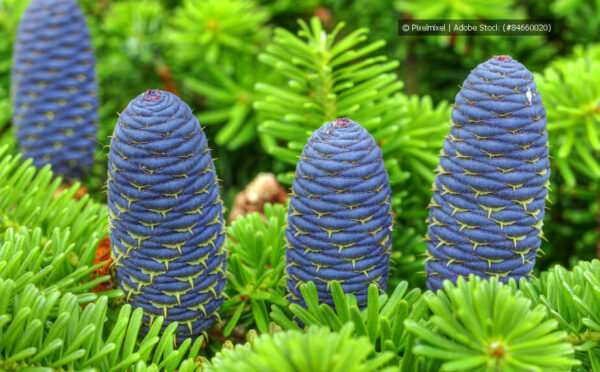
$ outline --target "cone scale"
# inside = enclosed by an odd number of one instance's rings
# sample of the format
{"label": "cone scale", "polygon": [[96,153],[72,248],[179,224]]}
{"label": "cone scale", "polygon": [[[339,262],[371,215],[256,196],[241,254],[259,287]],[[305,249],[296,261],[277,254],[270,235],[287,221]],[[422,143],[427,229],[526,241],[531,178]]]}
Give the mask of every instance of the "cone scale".
{"label": "cone scale", "polygon": [[468,77],[456,97],[452,118],[450,135],[445,140],[434,186],[434,192],[430,206],[427,242],[429,259],[426,263],[428,287],[433,290],[442,289],[443,280],[448,279],[455,283],[458,276],[467,276],[472,273],[484,278],[494,276],[505,282],[511,278],[518,279],[529,275],[535,264],[536,253],[541,243],[543,218],[550,177],[545,109],[531,73],[521,64],[509,56],[496,56],[476,67]]}
{"label": "cone scale", "polygon": [[288,291],[292,302],[303,304],[299,287],[301,283],[312,281],[316,284],[320,301],[334,305],[326,282],[333,280],[339,281],[345,292],[356,295],[359,306],[366,306],[368,285],[375,282],[383,292],[386,287],[388,278],[392,223],[391,198],[388,176],[383,163],[381,151],[370,134],[356,122],[345,118],[335,120],[324,125],[310,137],[297,166],[292,188],[286,233],[287,248],[286,253],[288,280]]}
{"label": "cone scale", "polygon": [[222,216],[223,208],[218,182],[205,135],[191,109],[174,94],[151,89],[132,100],[120,116],[112,137],[109,156],[108,195],[111,246],[115,262],[116,280],[133,306],[143,308],[145,326],[141,331],[146,332],[153,318],[160,315],[165,317],[163,328],[174,321],[178,321],[177,334],[179,339],[200,334],[216,320],[223,300],[226,266],[225,235]]}
{"label": "cone scale", "polygon": [[32,0],[26,9],[19,24],[14,48],[11,81],[12,87],[13,119],[20,150],[25,157],[32,157],[35,166],[51,164],[54,173],[78,180],[91,168],[96,147],[95,139],[98,118],[97,113],[97,88],[94,57],[88,29],[82,12],[76,0]]}

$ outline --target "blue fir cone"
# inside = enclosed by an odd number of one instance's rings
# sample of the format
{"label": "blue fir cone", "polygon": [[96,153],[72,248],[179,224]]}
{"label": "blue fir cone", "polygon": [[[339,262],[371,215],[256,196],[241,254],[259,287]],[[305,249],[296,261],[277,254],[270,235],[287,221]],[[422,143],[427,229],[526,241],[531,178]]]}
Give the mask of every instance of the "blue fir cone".
{"label": "blue fir cone", "polygon": [[223,205],[219,192],[219,185],[205,135],[189,107],[174,94],[158,90],[150,90],[133,99],[120,116],[111,140],[108,169],[108,199],[111,243],[117,283],[126,293],[128,303],[144,309],[144,326],[142,332],[146,332],[154,317],[161,315],[165,317],[163,328],[174,321],[179,322],[176,332],[179,340],[197,336],[219,318],[218,313],[223,301],[226,266],[226,249],[223,219]]}
{"label": "blue fir cone", "polygon": [[426,263],[428,287],[433,290],[442,289],[443,280],[448,279],[455,283],[458,277],[473,273],[483,278],[494,276],[504,282],[528,276],[534,267],[537,251],[541,244],[543,219],[550,177],[546,112],[532,75],[524,66],[509,56],[496,56],[473,69],[457,95],[453,109],[450,135],[445,140],[434,186],[434,192],[429,211],[427,241],[429,258]]}
{"label": "blue fir cone", "polygon": [[32,0],[26,9],[20,22],[14,48],[12,70],[12,87],[13,119],[20,150],[25,157],[31,157],[36,166],[51,164],[54,172],[69,178],[80,179],[89,169],[93,163],[98,116],[97,88],[94,55],[84,16],[76,0]]}
{"label": "blue fir cone", "polygon": [[376,283],[383,292],[387,285],[391,247],[392,216],[389,180],[382,158],[382,152],[371,135],[356,122],[345,118],[335,120],[322,126],[310,137],[297,166],[292,188],[286,233],[287,248],[286,255],[288,279],[287,284],[291,302],[304,305],[299,288],[300,283],[312,281],[316,284],[320,301],[334,306],[327,282],[333,280],[339,281],[345,292],[354,294],[360,307],[366,305],[369,284]]}

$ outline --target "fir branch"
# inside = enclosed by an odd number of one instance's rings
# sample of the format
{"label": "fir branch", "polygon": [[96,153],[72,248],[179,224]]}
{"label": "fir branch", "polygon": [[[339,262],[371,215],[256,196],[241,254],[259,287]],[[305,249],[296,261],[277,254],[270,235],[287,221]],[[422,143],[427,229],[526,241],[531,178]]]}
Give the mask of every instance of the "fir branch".
{"label": "fir branch", "polygon": [[426,323],[409,320],[405,321],[405,326],[418,339],[413,351],[418,355],[428,358],[443,360],[441,371],[459,371],[472,370],[491,371],[495,370],[510,371],[545,371],[571,367],[581,363],[574,358],[574,351],[571,345],[565,341],[566,332],[556,330],[559,322],[546,319],[546,308],[542,305],[533,306],[531,301],[516,290],[516,284],[513,280],[506,286],[493,277],[486,281],[471,274],[467,281],[464,277],[459,277],[456,287],[449,281],[444,281],[444,291],[426,292],[424,298],[433,315]]}
{"label": "fir branch", "polygon": [[568,339],[574,346],[578,357],[583,363],[583,367],[590,367],[594,362],[597,351],[600,347],[600,261],[594,260],[587,262],[580,262],[570,271],[561,266],[557,266],[541,274],[539,279],[535,281],[521,280],[520,285],[522,292],[536,304],[545,306],[548,310],[550,317],[558,321],[559,327],[569,334]]}
{"label": "fir branch", "polygon": [[14,139],[14,131],[10,121],[12,113],[12,107],[9,90],[11,73],[13,44],[17,29],[18,24],[22,14],[28,4],[28,1],[12,0],[5,0],[0,3],[0,32],[3,36],[0,40],[0,148],[5,145],[9,146],[7,152],[13,154],[17,153],[17,143]]}
{"label": "fir branch", "polygon": [[215,137],[215,141],[219,146],[224,146],[229,150],[236,150],[242,146],[250,144],[256,137],[257,133],[258,119],[255,111],[252,106],[255,99],[255,94],[253,87],[257,78],[264,77],[268,74],[267,68],[256,60],[256,56],[239,56],[236,60],[231,62],[234,67],[231,72],[225,71],[217,64],[206,64],[207,76],[202,78],[193,76],[183,76],[183,84],[186,89],[205,98],[206,108],[195,114],[202,125],[222,125]]}
{"label": "fir branch", "polygon": [[97,368],[101,370],[124,371],[135,365],[137,370],[151,370],[157,368],[164,371],[191,370],[204,340],[200,337],[194,341],[187,339],[177,348],[174,347],[176,322],[170,325],[160,338],[158,334],[163,322],[163,317],[157,317],[148,334],[138,343],[137,339],[143,313],[141,307],[133,311],[128,304],[122,307],[113,326],[107,325],[108,298],[104,296],[82,309],[76,296],[70,293],[61,294],[58,290],[43,292],[30,283],[24,289],[18,290],[13,280],[0,280],[0,369],[7,371],[15,371],[27,368],[78,370]]}
{"label": "fir branch", "polygon": [[[214,139],[217,145],[224,146],[229,150],[235,150],[242,146],[251,144],[257,134],[258,119],[252,105],[255,99],[254,85],[257,79],[269,78],[269,70],[257,61],[257,55],[264,47],[271,34],[268,24],[269,14],[265,9],[252,1],[244,0],[212,0],[206,1],[188,0],[176,9],[173,23],[168,38],[179,63],[179,69],[186,72],[180,77],[185,88],[195,94],[202,96],[205,108],[196,114],[202,125],[222,125]],[[202,50],[198,55],[198,44]]]}
{"label": "fir branch", "polygon": [[397,371],[394,367],[383,368],[394,355],[390,352],[373,354],[373,348],[366,337],[354,337],[352,325],[348,324],[335,333],[324,327],[311,327],[305,332],[295,330],[277,333],[273,335],[265,334],[244,345],[239,345],[233,349],[223,348],[203,370],[207,372],[228,371],[269,372],[291,372],[296,371],[309,372],[340,372]]}
{"label": "fir branch", "polygon": [[264,27],[269,17],[268,13],[251,1],[233,0],[186,0],[176,9],[173,17],[172,28],[169,34],[169,41],[178,60],[188,63],[196,64],[198,57],[198,47],[205,62],[212,64],[222,62],[226,68],[230,67],[229,63],[238,58],[240,54],[252,54],[257,52],[259,44],[265,42],[269,34],[268,28]]}
{"label": "fir branch", "polygon": [[585,50],[578,46],[572,58],[558,60],[545,69],[543,73],[535,76],[538,87],[547,108],[549,140],[554,161],[558,170],[567,186],[574,187],[582,176],[595,182],[600,181],[600,104],[600,63],[597,59],[600,48]]}
{"label": "fir branch", "polygon": [[[43,237],[41,228],[37,227],[29,231],[25,226],[17,231],[11,228],[7,229],[0,238],[0,279],[9,279],[14,281],[16,290],[32,284],[45,293],[55,291],[69,292],[78,296],[79,303],[86,303],[96,299],[96,294],[90,293],[94,287],[111,279],[109,275],[99,277],[89,280],[90,276],[95,269],[101,267],[104,263],[92,265],[97,245],[97,239],[93,236],[85,245],[77,247],[74,243],[69,243],[70,231],[55,228],[49,238]],[[100,293],[110,298],[116,298],[124,295],[120,289]]]}
{"label": "fir branch", "polygon": [[15,154],[18,150],[16,141],[14,139],[14,131],[10,121],[11,117],[12,106],[8,97],[7,91],[0,86],[0,147],[7,146],[6,152],[11,154]]}
{"label": "fir branch", "polygon": [[285,252],[284,229],[287,210],[281,205],[265,204],[264,209],[265,221],[258,212],[237,218],[228,228],[230,254],[228,258],[228,283],[227,290],[229,297],[224,303],[222,308],[223,318],[229,318],[222,333],[225,337],[229,336],[237,324],[255,325],[260,332],[268,332],[269,317],[267,309],[271,303],[287,307],[288,301],[285,297]]}
{"label": "fir branch", "polygon": [[[68,244],[74,243],[76,247],[82,247],[90,243],[90,239],[98,241],[106,235],[108,215],[106,208],[102,205],[90,200],[89,195],[85,195],[77,201],[73,197],[81,185],[76,184],[60,192],[61,178],[53,178],[53,174],[48,165],[38,169],[31,165],[32,159],[22,160],[20,154],[15,156],[7,155],[7,146],[0,147],[0,214],[0,233],[11,227],[19,229],[24,226],[30,228],[37,227],[41,228],[43,236],[47,238],[52,235],[53,230],[57,228],[70,231]],[[90,264],[94,260],[92,255],[84,264]]]}
{"label": "fir branch", "polygon": [[352,323],[355,337],[366,336],[378,352],[390,351],[397,355],[404,351],[408,342],[408,333],[405,329],[403,322],[407,319],[418,321],[425,316],[427,310],[424,302],[420,301],[420,289],[414,289],[408,291],[408,282],[401,282],[390,295],[384,294],[380,295],[378,287],[374,284],[370,284],[367,305],[362,312],[358,307],[356,297],[351,294],[344,294],[340,282],[332,281],[329,285],[335,306],[333,308],[324,303],[319,304],[316,286],[313,282],[301,284],[300,289],[307,307],[304,308],[297,304],[288,305],[291,316],[276,304],[272,306],[271,316],[283,329],[301,329],[295,320],[307,326],[314,325],[325,326],[334,331],[340,331],[344,324]]}
{"label": "fir branch", "polygon": [[[99,243],[107,234],[106,228],[108,217],[105,206],[89,200],[89,196],[85,195],[79,201],[73,198],[79,187],[78,183],[60,192],[61,178],[54,178],[49,165],[38,170],[31,165],[31,158],[21,163],[21,155],[5,155],[8,147],[0,147],[0,220],[0,278],[13,279],[20,288],[27,284],[33,283],[42,288],[52,288],[64,291],[70,291],[81,296],[84,302],[95,299],[95,295],[89,298],[92,287],[110,278],[101,276],[88,283],[91,272],[100,265],[94,266],[95,251]],[[120,290],[107,293],[111,298],[121,296]]]}

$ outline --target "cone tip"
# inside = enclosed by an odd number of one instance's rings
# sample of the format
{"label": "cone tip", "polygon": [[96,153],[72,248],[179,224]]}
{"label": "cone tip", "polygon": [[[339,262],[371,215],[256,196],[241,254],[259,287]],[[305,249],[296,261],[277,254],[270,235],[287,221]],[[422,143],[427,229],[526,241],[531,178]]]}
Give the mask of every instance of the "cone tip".
{"label": "cone tip", "polygon": [[146,101],[154,102],[161,98],[161,95],[159,90],[157,89],[149,89],[149,90],[143,93],[143,99]]}
{"label": "cone tip", "polygon": [[345,127],[350,123],[350,119],[346,117],[342,118],[339,118],[334,120],[333,123],[334,127],[344,128]]}
{"label": "cone tip", "polygon": [[507,61],[512,60],[512,57],[508,55],[497,55],[493,57],[494,60],[499,61]]}

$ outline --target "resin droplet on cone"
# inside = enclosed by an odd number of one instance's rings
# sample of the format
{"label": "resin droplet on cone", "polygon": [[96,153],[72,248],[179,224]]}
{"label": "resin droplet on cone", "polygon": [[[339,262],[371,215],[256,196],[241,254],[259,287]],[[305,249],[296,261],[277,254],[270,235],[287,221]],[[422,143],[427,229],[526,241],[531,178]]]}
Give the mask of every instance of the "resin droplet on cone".
{"label": "resin droplet on cone", "polygon": [[14,46],[12,73],[12,87],[13,119],[20,150],[25,157],[32,157],[36,166],[51,164],[54,173],[77,179],[82,178],[92,165],[96,146],[95,140],[98,117],[97,89],[94,54],[84,16],[76,0],[32,0],[26,9],[20,22]]}
{"label": "resin droplet on cone", "polygon": [[510,278],[528,277],[535,263],[536,253],[541,243],[543,218],[550,174],[546,125],[546,112],[531,73],[521,64],[509,56],[496,56],[478,66],[470,74],[457,95],[452,113],[451,131],[444,144],[434,186],[434,192],[430,207],[427,238],[429,257],[426,266],[428,276],[427,285],[432,290],[441,289],[443,280],[448,279],[455,282],[458,276],[468,276],[471,272],[484,278],[497,275],[504,283]]}
{"label": "resin droplet on cone", "polygon": [[383,291],[387,284],[391,246],[392,214],[389,181],[382,158],[382,152],[371,135],[357,123],[348,119],[337,119],[322,126],[310,137],[297,166],[291,194],[286,233],[287,247],[286,252],[288,287],[292,302],[303,303],[299,285],[309,281],[316,282],[320,301],[334,305],[326,282],[333,280],[339,281],[345,292],[355,294],[360,307],[366,305],[369,284],[374,283]]}
{"label": "resin droplet on cone", "polygon": [[222,213],[223,209],[217,178],[205,135],[189,107],[175,95],[163,91],[155,90],[146,92],[133,100],[121,114],[113,134],[109,156],[108,193],[111,244],[114,257],[117,283],[125,292],[129,303],[144,310],[145,333],[152,317],[163,315],[166,319],[163,328],[175,320],[179,323],[177,330],[178,338],[198,335],[216,320],[223,300],[226,266],[225,236]]}

